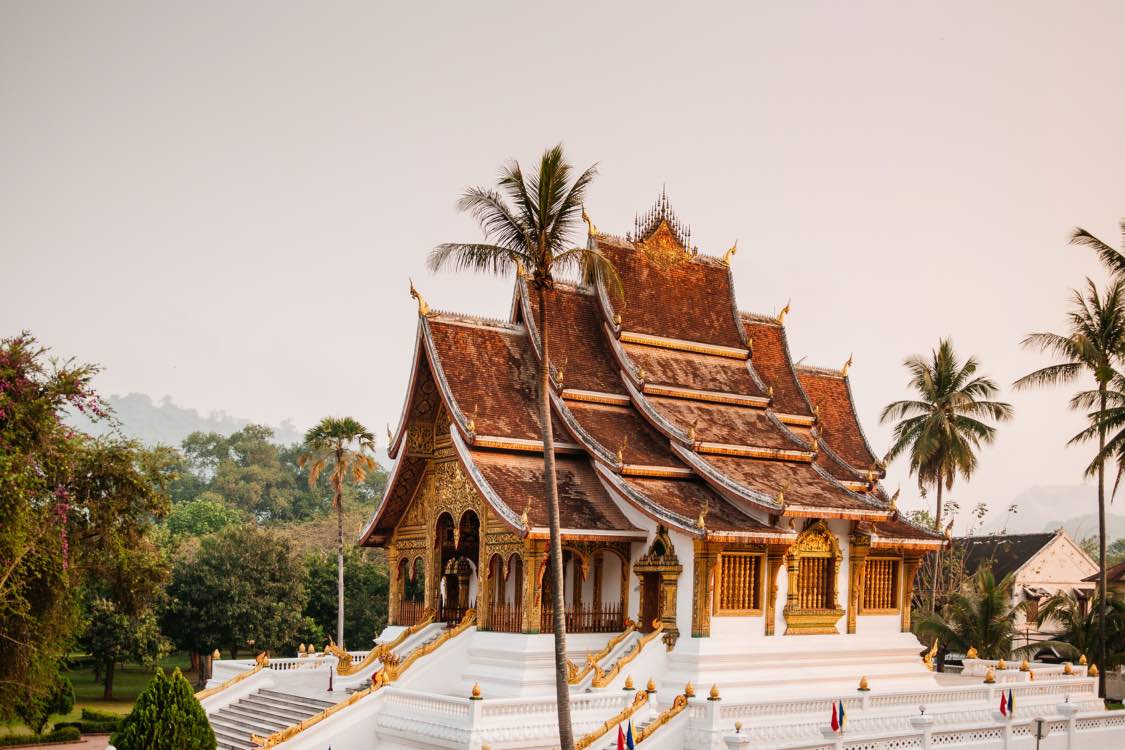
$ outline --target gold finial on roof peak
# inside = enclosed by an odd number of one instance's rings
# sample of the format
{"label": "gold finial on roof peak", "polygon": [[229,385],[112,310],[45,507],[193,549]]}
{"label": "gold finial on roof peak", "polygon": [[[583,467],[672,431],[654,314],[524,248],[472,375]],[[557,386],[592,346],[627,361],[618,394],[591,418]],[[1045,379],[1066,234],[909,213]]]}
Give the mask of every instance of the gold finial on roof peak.
{"label": "gold finial on roof peak", "polygon": [[688,434],[689,441],[694,444],[696,442],[697,434],[697,427],[699,420],[698,418],[693,421],[689,427]]}
{"label": "gold finial on roof peak", "polygon": [[771,401],[771,403],[774,398],[774,386],[770,385],[767,390],[768,397]]}
{"label": "gold finial on roof peak", "polygon": [[581,219],[587,224],[589,236],[594,237],[598,236],[598,231],[587,213],[583,203],[581,210]]}
{"label": "gold finial on roof peak", "polygon": [[850,354],[848,359],[845,363],[841,370],[841,375],[846,377],[853,363],[854,359],[854,355]]}
{"label": "gold finial on roof peak", "polygon": [[410,279],[410,296],[416,300],[418,305],[418,312],[420,316],[428,316],[430,312],[429,306],[424,299],[413,283],[412,279]]}
{"label": "gold finial on roof peak", "polygon": [[476,431],[475,419],[479,412],[479,404],[475,404],[472,413],[469,418],[467,426],[469,433],[475,433]]}
{"label": "gold finial on roof peak", "polygon": [[811,450],[814,454],[819,451],[819,442],[818,438],[816,434],[811,434]]}
{"label": "gold finial on roof peak", "polygon": [[790,312],[791,308],[791,300],[789,300],[779,313],[777,319],[778,324],[783,324],[786,316]]}
{"label": "gold finial on roof peak", "polygon": [[625,435],[621,444],[616,452],[616,457],[618,465],[624,465],[624,452],[628,445],[628,435]]}
{"label": "gold finial on roof peak", "polygon": [[[889,506],[893,509],[897,509],[897,501],[900,495],[901,491],[901,484],[896,490],[891,497],[889,501]],[[976,658],[975,655],[968,657],[971,658]],[[975,649],[972,649],[974,653],[975,654]]]}
{"label": "gold finial on roof peak", "polygon": [[696,527],[702,530],[706,530],[706,525],[705,520],[706,516],[709,512],[709,500],[704,503],[703,509],[702,508],[696,521]]}
{"label": "gold finial on roof peak", "polygon": [[521,514],[520,519],[522,527],[526,529],[529,528],[529,513],[531,504],[530,499]]}
{"label": "gold finial on roof peak", "polygon": [[725,252],[722,258],[723,263],[729,265],[733,257],[737,252],[738,242],[737,238],[733,245],[727,250]]}
{"label": "gold finial on roof peak", "polygon": [[386,425],[386,429],[388,440],[388,447],[394,442],[394,437],[388,421]]}

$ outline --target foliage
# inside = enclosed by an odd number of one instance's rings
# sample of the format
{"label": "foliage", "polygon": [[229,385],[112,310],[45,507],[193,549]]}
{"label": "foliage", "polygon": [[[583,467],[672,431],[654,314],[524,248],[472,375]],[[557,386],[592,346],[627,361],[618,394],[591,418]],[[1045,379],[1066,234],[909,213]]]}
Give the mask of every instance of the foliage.
{"label": "foliage", "polygon": [[102,711],[86,707],[82,707],[80,716],[83,721],[96,722],[107,722],[120,721],[125,718],[125,714],[121,714],[107,711]]}
{"label": "foliage", "polygon": [[241,648],[256,651],[276,649],[293,642],[303,624],[301,612],[305,596],[305,572],[300,560],[293,555],[284,540],[267,531],[248,526],[234,526],[204,538],[197,550],[176,560],[161,621],[163,631],[182,650],[207,655],[217,647],[233,657]]}
{"label": "foliage", "polygon": [[66,726],[46,734],[31,735],[27,734],[13,734],[0,736],[0,746],[11,746],[73,742],[81,739],[80,730],[72,726]]}
{"label": "foliage", "polygon": [[89,604],[86,625],[80,643],[100,664],[104,681],[103,700],[112,700],[114,670],[117,663],[127,661],[153,667],[170,651],[170,644],[160,632],[152,609],[147,607],[137,614],[128,614],[120,610],[113,600],[97,597]]}
{"label": "foliage", "polygon": [[118,750],[215,750],[216,740],[203,708],[193,694],[191,686],[177,668],[169,678],[161,668],[138,699],[130,714],[125,718],[119,731],[113,735],[110,741]]}
{"label": "foliage", "polygon": [[1026,602],[1011,606],[1009,596],[1012,583],[1012,575],[998,582],[988,566],[979,569],[966,585],[965,590],[952,593],[941,612],[927,612],[916,622],[915,631],[919,636],[930,639],[937,638],[945,649],[966,653],[970,647],[976,648],[981,658],[990,659],[1008,658],[1011,654],[1013,641],[1018,634],[1016,628],[1017,617],[1025,610]]}
{"label": "foliage", "polygon": [[[559,584],[563,581],[562,551],[559,524],[559,508],[549,387],[551,355],[546,292],[553,288],[556,274],[577,271],[585,284],[598,284],[614,297],[623,296],[621,279],[610,261],[591,243],[573,247],[571,235],[580,218],[585,218],[582,206],[585,194],[596,174],[596,167],[590,167],[571,180],[572,170],[560,144],[543,152],[536,172],[525,176],[519,163],[513,160],[502,169],[497,188],[470,187],[458,202],[458,209],[474,216],[485,236],[485,243],[444,243],[431,250],[428,266],[435,271],[445,267],[501,274],[513,271],[528,280],[538,299],[538,322],[540,350],[537,377],[537,395],[544,462],[545,492],[550,539],[549,554],[552,580]],[[561,585],[555,585],[552,593],[557,705],[561,750],[573,750],[574,742],[567,680],[565,610]]]}
{"label": "foliage", "polygon": [[[1037,622],[1040,629],[1049,626],[1060,629],[1061,633],[1050,641],[1034,644],[1034,651],[1044,648],[1052,648],[1075,661],[1081,655],[1098,653],[1097,600],[1092,601],[1088,609],[1082,605],[1074,595],[1066,592],[1059,592],[1045,601],[1040,607]],[[1107,602],[1107,662],[1099,667],[1113,669],[1125,657],[1125,603],[1112,597]]]}
{"label": "foliage", "polygon": [[64,722],[57,722],[53,725],[55,731],[68,727],[73,727],[83,734],[110,734],[117,731],[120,727],[122,722],[121,719],[109,721],[81,720]]}
{"label": "foliage", "polygon": [[31,694],[28,699],[16,705],[16,713],[19,717],[36,735],[40,735],[47,724],[50,714],[66,714],[72,710],[75,700],[73,686],[67,678],[58,676],[48,692],[44,694]]}
{"label": "foliage", "polygon": [[176,504],[166,519],[166,525],[172,537],[193,536],[201,536],[222,530],[227,527],[242,522],[243,515],[240,511],[225,504],[221,496],[211,491],[203,491],[192,499]]}
{"label": "foliage", "polygon": [[[384,562],[375,559],[374,551],[350,548],[345,551],[345,598],[349,605],[345,613],[344,630],[345,641],[361,648],[369,646],[374,636],[380,632],[386,624],[388,585],[387,571]],[[303,615],[313,620],[320,636],[300,637],[299,642],[323,644],[325,633],[333,632],[336,619],[337,576],[336,559],[325,553],[313,553],[306,556],[305,565],[307,572],[307,597]]]}

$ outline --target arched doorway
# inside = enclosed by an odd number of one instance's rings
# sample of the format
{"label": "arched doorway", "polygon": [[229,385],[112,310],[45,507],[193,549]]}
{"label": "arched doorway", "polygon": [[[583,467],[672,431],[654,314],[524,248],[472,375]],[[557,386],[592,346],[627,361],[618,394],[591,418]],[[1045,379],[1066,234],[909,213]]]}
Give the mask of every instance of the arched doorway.
{"label": "arched doorway", "polygon": [[465,510],[456,522],[449,513],[442,513],[437,520],[435,542],[438,548],[436,558],[439,565],[438,619],[449,624],[460,622],[468,610],[475,607],[478,579],[476,567],[479,555],[480,535],[480,521],[474,510]]}

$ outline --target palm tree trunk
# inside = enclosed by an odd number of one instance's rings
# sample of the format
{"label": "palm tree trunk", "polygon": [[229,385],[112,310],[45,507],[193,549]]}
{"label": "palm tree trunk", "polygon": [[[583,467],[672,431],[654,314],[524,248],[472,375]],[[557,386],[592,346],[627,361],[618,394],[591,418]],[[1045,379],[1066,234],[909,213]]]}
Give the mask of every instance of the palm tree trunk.
{"label": "palm tree trunk", "polygon": [[[1106,693],[1105,673],[1107,669],[1106,658],[1106,601],[1107,583],[1106,560],[1106,532],[1104,459],[1103,455],[1106,441],[1105,429],[1104,425],[1099,427],[1098,501],[1099,529],[1099,567],[1097,600],[1098,614],[1098,664],[1100,669],[1099,680],[1099,696],[1104,698]],[[1106,383],[1099,382],[1100,412],[1104,415],[1107,400]]]}
{"label": "palm tree trunk", "polygon": [[[941,571],[941,565],[942,549],[940,546],[935,553],[933,574],[932,579],[930,608],[931,612],[936,612],[936,601]],[[936,498],[935,530],[941,531],[942,514],[943,478],[942,473],[939,469],[938,476]]]}
{"label": "palm tree trunk", "polygon": [[[337,644],[341,649],[345,649],[344,638],[344,553],[343,530],[342,484],[338,479],[334,488],[337,517],[337,571],[338,575],[337,586],[338,605],[337,620]],[[337,461],[341,458],[338,452]]]}
{"label": "palm tree trunk", "polygon": [[544,476],[547,504],[550,541],[549,558],[552,573],[553,623],[557,710],[560,742],[560,750],[575,750],[569,698],[570,694],[566,666],[567,655],[565,622],[564,575],[562,557],[558,492],[557,488],[549,385],[549,337],[547,325],[547,303],[545,289],[538,285],[537,290],[539,305],[538,323],[542,349],[538,375],[540,416],[544,451]]}

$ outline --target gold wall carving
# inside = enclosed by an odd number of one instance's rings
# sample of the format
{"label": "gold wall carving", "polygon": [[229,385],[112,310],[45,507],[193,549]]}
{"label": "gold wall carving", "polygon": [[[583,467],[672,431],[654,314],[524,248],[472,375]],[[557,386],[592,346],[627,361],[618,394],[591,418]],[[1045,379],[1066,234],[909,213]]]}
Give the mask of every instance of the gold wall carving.
{"label": "gold wall carving", "polygon": [[[808,524],[789,550],[787,557],[788,581],[787,603],[783,611],[786,622],[786,635],[813,634],[837,634],[836,623],[845,614],[838,602],[838,583],[842,554],[836,539],[823,520],[816,520]],[[820,576],[822,571],[825,576],[825,580],[830,588],[824,603],[832,606],[804,606],[801,602],[802,598],[809,600],[810,588],[819,585],[819,577],[815,581],[810,573]],[[806,561],[806,577],[801,577],[802,561]]]}

